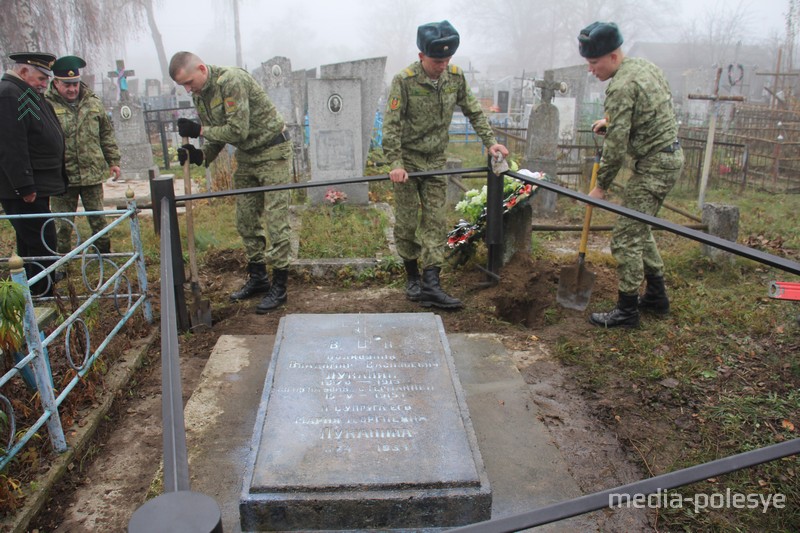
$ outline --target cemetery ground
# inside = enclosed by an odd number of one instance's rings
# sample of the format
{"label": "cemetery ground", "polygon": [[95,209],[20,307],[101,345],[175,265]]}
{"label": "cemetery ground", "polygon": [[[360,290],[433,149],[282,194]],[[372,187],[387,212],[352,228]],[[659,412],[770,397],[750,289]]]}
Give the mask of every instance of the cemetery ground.
{"label": "cemetery ground", "polygon": [[[485,288],[486,276],[475,267],[486,263],[485,251],[479,248],[469,264],[444,269],[443,286],[466,303],[462,311],[441,313],[446,333],[492,333],[514,353],[517,367],[531,389],[537,407],[531,411],[544,420],[582,490],[588,493],[797,437],[800,424],[800,359],[796,303],[767,298],[768,282],[775,280],[794,281],[778,271],[744,260],[720,267],[700,255],[699,244],[659,231],[656,237],[667,264],[667,282],[673,313],[661,319],[644,316],[640,330],[599,330],[586,322],[589,312],[609,310],[616,298],[616,275],[607,249],[609,233],[592,234],[586,264],[598,274],[586,312],[565,310],[554,301],[560,268],[575,264],[578,233],[534,233],[531,257],[517,255],[502,271],[501,283]],[[321,278],[301,268],[290,275],[288,304],[272,314],[254,314],[255,301],[231,303],[227,296],[242,282],[246,261],[233,225],[233,202],[220,199],[194,203],[202,295],[212,303],[214,325],[210,330],[182,334],[179,341],[185,400],[189,398],[217,338],[222,335],[274,335],[281,317],[293,313],[398,313],[428,311],[405,299],[402,263],[386,255],[377,267],[361,271],[343,269]],[[27,530],[31,531],[123,531],[132,512],[142,504],[157,473],[161,442],[160,413],[160,346],[156,324],[154,338],[133,381],[116,393],[117,400],[91,443],[82,450]],[[684,487],[677,492],[689,496],[702,493],[784,494],[788,505],[782,509],[727,509],[692,512],[690,508],[650,510],[646,531],[792,531],[800,527],[800,459],[793,457]],[[741,209],[740,242],[796,261],[800,255],[800,231],[797,227],[798,196],[709,190],[706,201],[736,204]],[[52,456],[45,436],[38,446],[0,475],[0,507],[7,516],[38,483]],[[78,426],[101,395],[110,360],[88,382],[69,414]],[[158,288],[158,245],[149,218],[142,217],[150,285]],[[561,198],[555,218],[535,222],[581,224],[583,216],[582,204]],[[384,181],[370,185],[371,199],[391,204],[391,188]],[[694,196],[672,193],[668,201],[691,212],[696,208]],[[119,349],[124,349],[148,334],[141,324],[129,330]],[[355,242],[367,241],[379,220],[349,236]],[[0,251],[8,255],[13,237],[1,227]],[[613,216],[595,209],[594,224],[612,223]],[[330,241],[320,229],[303,238]],[[665,209],[660,215],[676,222],[688,222]],[[158,317],[158,290],[153,301]]]}

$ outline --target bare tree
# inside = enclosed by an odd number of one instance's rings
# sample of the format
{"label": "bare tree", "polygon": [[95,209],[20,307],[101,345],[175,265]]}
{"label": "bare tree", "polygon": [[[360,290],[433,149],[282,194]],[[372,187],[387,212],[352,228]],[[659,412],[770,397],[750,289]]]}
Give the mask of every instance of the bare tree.
{"label": "bare tree", "polygon": [[370,26],[368,31],[363,32],[367,39],[366,46],[372,50],[376,50],[379,55],[387,57],[386,72],[390,78],[417,59],[416,37],[419,24],[423,23],[422,16],[422,6],[420,2],[412,0],[399,0],[391,3],[374,2],[370,7],[369,15],[362,18],[365,24]]}
{"label": "bare tree", "polygon": [[153,0],[131,0],[131,6],[134,11],[139,10],[144,10],[153,41],[157,54],[162,77],[162,81],[170,80],[166,55],[162,37],[157,25],[155,18]]}
{"label": "bare tree", "polygon": [[129,33],[139,26],[140,18],[136,11],[125,8],[124,0],[73,0],[58,2],[43,0],[0,0],[0,7],[5,15],[0,18],[0,51],[5,55],[18,51],[46,51],[55,55],[78,54],[90,61],[99,57],[104,46],[122,44]]}
{"label": "bare tree", "polygon": [[685,29],[681,37],[682,41],[692,45],[698,54],[707,54],[707,64],[721,65],[734,57],[736,48],[748,34],[752,16],[741,0],[734,5],[729,2],[718,1],[710,7],[700,19],[691,21],[690,25]]}

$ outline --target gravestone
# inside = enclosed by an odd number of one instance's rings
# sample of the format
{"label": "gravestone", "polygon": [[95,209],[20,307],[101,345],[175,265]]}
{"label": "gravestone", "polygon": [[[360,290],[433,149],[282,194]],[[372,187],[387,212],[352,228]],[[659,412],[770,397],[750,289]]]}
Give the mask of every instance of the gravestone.
{"label": "gravestone", "polygon": [[[523,167],[534,172],[541,172],[555,179],[557,175],[557,167],[559,128],[559,114],[558,109],[552,102],[556,90],[561,90],[561,83],[554,81],[553,70],[547,70],[544,80],[537,80],[536,86],[541,88],[542,102],[532,111],[528,126],[526,151],[522,163]],[[542,190],[537,193],[531,204],[536,215],[550,215],[555,213],[557,194],[553,192]]]}
{"label": "gravestone", "polygon": [[[735,243],[738,239],[739,227],[739,208],[736,206],[711,203],[704,203],[702,213],[702,220],[703,224],[707,225],[707,233]],[[735,257],[732,253],[705,244],[701,244],[701,251],[704,256],[708,257],[717,264],[733,264]]]}
{"label": "gravestone", "polygon": [[362,157],[361,170],[365,167],[373,131],[376,112],[379,108],[379,103],[383,90],[385,72],[386,56],[368,59],[320,66],[320,79],[361,79],[361,133]]}
{"label": "gravestone", "polygon": [[257,417],[240,503],[241,530],[321,530],[448,527],[490,519],[491,491],[440,316],[429,313],[399,314],[347,314],[287,315],[280,323]]}
{"label": "gravestone", "polygon": [[290,59],[285,57],[274,57],[262,63],[262,65],[253,71],[253,76],[263,88],[283,118],[293,144],[295,169],[300,174],[307,172],[308,168],[304,140],[303,123],[305,104],[305,81],[304,70],[297,73],[292,71]]}
{"label": "gravestone", "polygon": [[[311,182],[319,182],[363,176],[364,164],[361,124],[361,81],[357,79],[313,79],[308,81],[308,107],[310,134],[309,152],[311,167]],[[308,189],[308,197],[314,205],[322,203],[327,192],[332,189],[343,192],[347,195],[347,203],[361,205],[368,204],[368,187],[366,183],[313,187]]]}
{"label": "gravestone", "polygon": [[144,115],[142,107],[132,102],[120,102],[113,107],[112,116],[116,139],[120,151],[121,161],[122,178],[130,180],[147,180],[151,169],[158,171],[158,167],[154,164],[152,149],[147,133],[144,120]]}
{"label": "gravestone", "polygon": [[161,96],[161,84],[160,80],[156,79],[145,79],[145,96],[149,98]]}

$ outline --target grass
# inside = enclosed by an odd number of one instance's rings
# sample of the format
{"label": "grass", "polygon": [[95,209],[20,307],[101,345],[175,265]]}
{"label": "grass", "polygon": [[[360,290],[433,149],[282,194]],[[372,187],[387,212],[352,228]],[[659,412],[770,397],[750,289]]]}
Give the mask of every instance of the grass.
{"label": "grass", "polygon": [[298,255],[300,259],[323,258],[369,258],[389,255],[390,251],[386,242],[385,234],[389,223],[385,214],[374,209],[341,204],[334,206],[322,206],[302,210],[302,226],[300,232],[300,245]]}

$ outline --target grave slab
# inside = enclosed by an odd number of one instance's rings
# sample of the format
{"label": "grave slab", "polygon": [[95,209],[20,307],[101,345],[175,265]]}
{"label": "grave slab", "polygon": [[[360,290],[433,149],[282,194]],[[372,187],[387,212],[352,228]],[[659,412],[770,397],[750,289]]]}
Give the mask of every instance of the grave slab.
{"label": "grave slab", "polygon": [[432,313],[377,314],[290,315],[281,319],[257,417],[240,505],[242,530],[306,530],[410,528],[457,526],[491,518],[491,490],[441,319]]}

